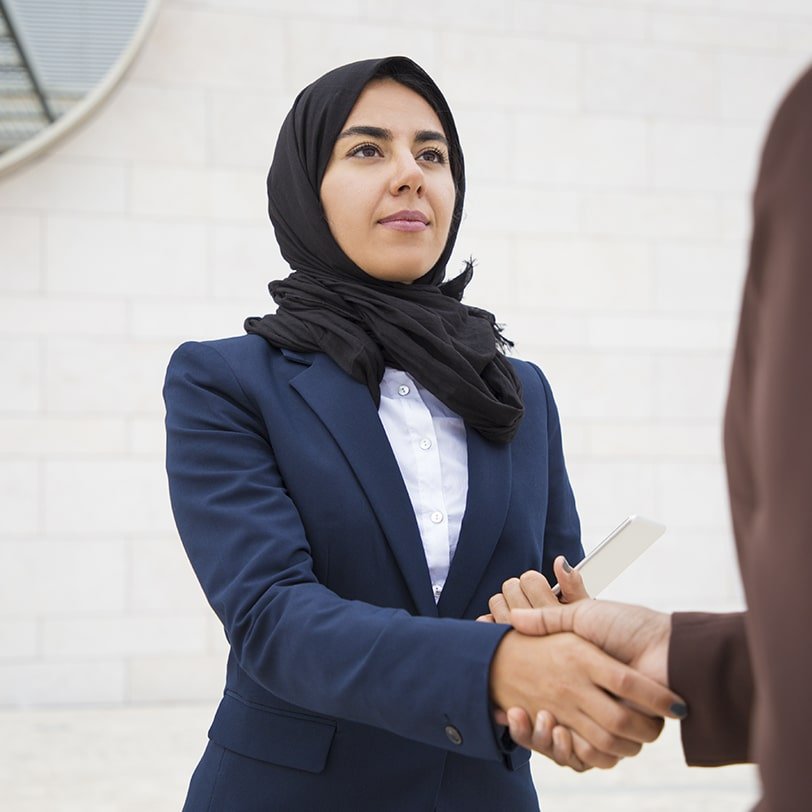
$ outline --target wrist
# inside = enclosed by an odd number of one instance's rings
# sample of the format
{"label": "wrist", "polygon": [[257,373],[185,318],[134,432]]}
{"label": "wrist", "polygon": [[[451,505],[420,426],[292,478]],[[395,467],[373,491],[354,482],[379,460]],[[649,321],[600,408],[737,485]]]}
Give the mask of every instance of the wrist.
{"label": "wrist", "polygon": [[651,656],[646,670],[652,678],[663,685],[668,686],[668,654],[671,636],[671,614],[656,612],[655,621],[652,625],[652,635],[649,649]]}
{"label": "wrist", "polygon": [[512,663],[518,631],[511,629],[502,638],[495,650],[491,661],[489,673],[489,696],[494,707],[506,710],[510,705],[510,699],[507,695],[508,677],[512,669]]}

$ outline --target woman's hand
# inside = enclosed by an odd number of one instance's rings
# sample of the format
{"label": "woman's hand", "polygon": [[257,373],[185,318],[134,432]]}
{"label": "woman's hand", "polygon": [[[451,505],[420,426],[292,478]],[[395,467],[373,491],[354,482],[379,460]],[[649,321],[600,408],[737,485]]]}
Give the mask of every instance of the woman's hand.
{"label": "woman's hand", "polygon": [[[570,633],[565,632],[544,637],[529,636],[513,630],[506,634],[496,651],[491,666],[491,695],[495,706],[510,711],[506,718],[509,724],[512,717],[519,742],[539,749],[527,727],[543,711],[550,713],[557,722],[573,731],[572,750],[579,762],[572,762],[571,754],[567,753],[568,742],[558,741],[556,758],[555,732],[551,732],[553,743],[543,730],[539,735],[542,752],[549,755],[551,743],[553,757],[576,768],[587,766],[612,767],[621,757],[638,754],[643,743],[655,740],[663,727],[663,715],[674,715],[671,708],[680,699],[665,687],[609,656],[592,644]],[[518,718],[519,708],[529,714],[526,722]]]}
{"label": "woman's hand", "polygon": [[[667,661],[670,638],[670,616],[642,607],[598,601],[591,601],[571,606],[548,607],[539,611],[518,611],[511,616],[515,627],[526,634],[556,634],[564,631],[573,632],[599,646],[613,657],[632,666],[639,672],[662,684],[667,684]],[[579,770],[579,762],[585,768],[602,765],[594,762],[587,743],[576,733],[556,724],[554,719],[538,713],[533,727],[527,713],[519,708],[513,708],[503,717],[513,740],[518,744],[536,750],[564,766]],[[684,702],[677,697],[668,715],[683,719],[687,711]]]}
{"label": "woman's hand", "polygon": [[593,752],[590,746],[584,739],[567,728],[557,724],[555,718],[549,711],[543,710],[538,712],[534,726],[525,710],[518,708],[512,708],[506,712],[498,710],[494,713],[496,722],[507,727],[511,737],[514,742],[549,758],[561,766],[569,767],[579,773],[597,766],[610,767],[620,759]]}
{"label": "woman's hand", "polygon": [[573,603],[590,597],[584,587],[580,574],[570,566],[563,556],[558,556],[554,563],[554,570],[561,588],[560,597],[554,594],[545,576],[537,571],[529,570],[517,578],[511,578],[503,583],[502,592],[493,595],[489,601],[490,613],[477,618],[478,621],[504,623],[510,624],[510,612],[514,609],[525,609],[557,606],[561,603]]}
{"label": "woman's hand", "polygon": [[[550,758],[560,765],[581,771],[595,767],[608,768],[617,763],[621,756],[608,754],[595,747],[576,731],[562,725],[548,709],[539,710],[533,723],[529,713],[521,707],[514,707],[504,711],[496,711],[496,721],[508,727],[511,737],[516,743],[534,750]],[[562,603],[574,604],[588,597],[579,573],[569,566],[563,557],[559,556],[553,564],[561,589],[560,599],[554,595],[543,575],[534,571],[525,572],[520,578],[509,579],[503,586],[503,592],[492,597],[489,603],[490,613],[477,619],[483,621],[511,623],[511,609],[554,607],[563,610]],[[639,658],[623,657],[624,652],[619,647],[605,649],[610,654],[637,668],[643,667],[643,673],[662,683],[660,671],[650,667],[646,657]],[[519,618],[519,630],[527,634],[552,633],[555,629],[549,628],[544,631],[539,627],[534,612],[524,616],[520,612],[512,618]],[[555,631],[574,631],[578,633],[588,629],[558,626]],[[600,646],[604,641],[594,635],[583,635]],[[595,605],[590,603],[578,608],[578,615],[584,607]],[[561,615],[577,611],[574,606]],[[557,622],[559,613],[552,612]]]}

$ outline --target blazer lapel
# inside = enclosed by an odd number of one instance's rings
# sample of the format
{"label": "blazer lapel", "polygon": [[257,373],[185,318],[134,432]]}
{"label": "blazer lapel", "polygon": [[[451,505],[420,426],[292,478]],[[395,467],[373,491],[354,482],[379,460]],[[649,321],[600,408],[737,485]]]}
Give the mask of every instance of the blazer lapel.
{"label": "blazer lapel", "polygon": [[319,417],[336,441],[356,475],[384,532],[420,614],[430,616],[438,615],[422,543],[410,499],[384,430],[366,387],[350,378],[325,355],[302,356],[285,353],[292,360],[313,362],[291,380],[291,384]]}
{"label": "blazer lapel", "polygon": [[469,479],[466,507],[457,546],[438,606],[440,616],[463,616],[486,569],[502,530],[507,514],[511,489],[511,459],[509,445],[487,441],[477,431],[467,428],[467,439]]}

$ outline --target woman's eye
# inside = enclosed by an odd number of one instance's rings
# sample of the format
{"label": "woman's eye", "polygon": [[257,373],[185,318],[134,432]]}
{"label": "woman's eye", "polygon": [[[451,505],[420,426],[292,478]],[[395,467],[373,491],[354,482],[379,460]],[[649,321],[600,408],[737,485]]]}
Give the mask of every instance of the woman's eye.
{"label": "woman's eye", "polygon": [[370,158],[375,157],[381,154],[379,149],[376,145],[370,144],[362,144],[352,150],[350,154],[353,157]]}
{"label": "woman's eye", "polygon": [[443,151],[437,148],[429,148],[420,153],[419,158],[426,162],[432,163],[445,164],[447,160],[447,157]]}

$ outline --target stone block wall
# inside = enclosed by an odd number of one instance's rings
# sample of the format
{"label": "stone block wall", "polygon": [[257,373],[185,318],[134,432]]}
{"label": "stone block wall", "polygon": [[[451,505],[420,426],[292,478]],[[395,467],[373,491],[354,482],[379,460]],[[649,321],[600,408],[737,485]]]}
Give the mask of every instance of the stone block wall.
{"label": "stone block wall", "polygon": [[665,520],[670,533],[611,590],[614,597],[670,608],[740,606],[728,514],[719,434],[749,234],[749,197],[766,124],[784,91],[812,57],[812,7],[807,0],[561,0],[438,0],[426,7],[365,0],[165,0],[149,39],[120,87],[84,126],[35,161],[0,179],[0,703],[9,706],[213,699],[222,688],[224,640],[186,562],[172,523],[163,468],[162,379],[169,354],[180,341],[240,333],[244,316],[270,310],[265,284],[286,272],[265,213],[264,177],[281,120],[298,89],[337,63],[393,53],[410,54],[436,77],[456,113],[469,165],[468,209],[452,271],[471,253],[479,263],[468,301],[495,310],[521,354],[544,367],[556,394],[587,547],[631,511]]}

